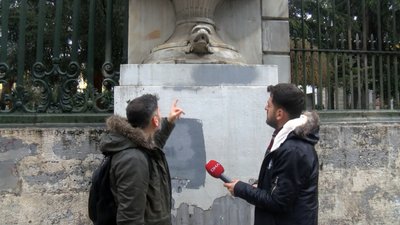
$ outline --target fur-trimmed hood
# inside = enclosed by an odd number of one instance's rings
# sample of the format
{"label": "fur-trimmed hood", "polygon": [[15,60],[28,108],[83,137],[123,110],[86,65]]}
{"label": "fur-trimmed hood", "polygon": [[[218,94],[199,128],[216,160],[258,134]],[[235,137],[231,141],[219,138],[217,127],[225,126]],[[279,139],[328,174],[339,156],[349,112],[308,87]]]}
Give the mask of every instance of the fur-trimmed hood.
{"label": "fur-trimmed hood", "polygon": [[319,139],[319,134],[320,120],[318,114],[314,111],[307,111],[302,114],[306,119],[305,123],[295,128],[294,133],[298,136],[305,138],[312,142],[317,142]]}
{"label": "fur-trimmed hood", "polygon": [[146,138],[146,136],[143,130],[139,128],[135,128],[130,125],[126,118],[117,115],[113,115],[106,119],[107,132],[102,136],[100,144],[100,151],[104,154],[121,151],[130,148],[138,148],[138,147],[150,150],[155,147],[151,139]]}
{"label": "fur-trimmed hood", "polygon": [[271,152],[277,149],[286,139],[294,138],[301,138],[314,145],[319,141],[319,118],[318,114],[314,111],[307,111],[302,114],[299,118],[293,119],[286,122],[282,129],[278,133],[275,138],[275,140],[271,149]]}

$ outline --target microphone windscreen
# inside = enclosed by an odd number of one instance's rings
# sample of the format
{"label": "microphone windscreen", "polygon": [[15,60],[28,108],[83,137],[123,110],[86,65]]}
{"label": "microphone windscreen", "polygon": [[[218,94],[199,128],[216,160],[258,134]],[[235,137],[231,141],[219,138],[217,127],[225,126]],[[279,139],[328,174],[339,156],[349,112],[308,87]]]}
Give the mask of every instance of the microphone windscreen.
{"label": "microphone windscreen", "polygon": [[214,160],[210,160],[205,166],[206,169],[208,173],[212,176],[216,178],[220,178],[221,175],[224,171],[224,169],[222,165],[216,161]]}

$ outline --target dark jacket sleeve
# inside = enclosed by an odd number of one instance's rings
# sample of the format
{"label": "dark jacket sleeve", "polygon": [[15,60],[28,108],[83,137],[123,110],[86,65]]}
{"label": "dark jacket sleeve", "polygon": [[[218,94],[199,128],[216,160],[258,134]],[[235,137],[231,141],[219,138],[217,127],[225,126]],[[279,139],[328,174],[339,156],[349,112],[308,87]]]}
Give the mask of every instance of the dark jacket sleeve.
{"label": "dark jacket sleeve", "polygon": [[165,118],[162,119],[161,130],[157,131],[154,139],[157,146],[161,149],[163,148],[166,142],[175,126],[175,124],[173,123],[167,122],[169,121]]}
{"label": "dark jacket sleeve", "polygon": [[[262,183],[256,188],[248,184],[239,181],[235,186],[234,192],[235,196],[240,197],[260,208],[262,208],[274,212],[284,212],[290,209],[298,195],[300,189],[306,174],[308,173],[309,169],[300,150],[294,146],[290,146],[282,151],[276,152],[278,154],[274,157],[272,179],[264,177]],[[270,191],[262,188],[267,186],[271,186]],[[264,182],[271,182],[268,184]]]}
{"label": "dark jacket sleeve", "polygon": [[133,150],[131,151],[124,151],[119,154],[114,155],[113,158],[112,167],[115,178],[117,204],[117,225],[144,225],[144,217],[146,205],[146,195],[148,190],[149,176],[149,167],[147,159],[143,152]]}

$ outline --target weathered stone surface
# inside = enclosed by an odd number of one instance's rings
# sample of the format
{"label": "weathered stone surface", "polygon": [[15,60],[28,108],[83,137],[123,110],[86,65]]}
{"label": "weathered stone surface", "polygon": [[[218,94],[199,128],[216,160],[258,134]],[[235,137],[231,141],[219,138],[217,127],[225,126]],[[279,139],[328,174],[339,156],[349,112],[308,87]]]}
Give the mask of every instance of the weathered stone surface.
{"label": "weathered stone surface", "polygon": [[254,207],[240,198],[235,198],[229,195],[215,199],[210,209],[204,210],[195,206],[190,206],[186,204],[181,204],[178,208],[174,210],[173,224],[180,225],[192,224],[201,225],[217,224],[220,225],[233,225],[252,224],[254,211]]}
{"label": "weathered stone surface", "polygon": [[288,0],[262,0],[262,16],[270,18],[281,18],[285,19],[288,18],[289,14],[288,4]]}
{"label": "weathered stone surface", "polygon": [[263,64],[266,65],[277,65],[278,69],[278,75],[279,73],[278,79],[279,83],[290,83],[291,78],[290,65],[290,56],[288,55],[265,54],[264,54],[263,57]]}
{"label": "weathered stone surface", "polygon": [[99,138],[103,131],[104,130],[90,130],[86,135],[83,130],[56,131],[55,135],[56,137],[52,148],[54,153],[59,157],[63,159],[85,159],[89,153],[90,154],[96,153],[97,145],[99,141]]}
{"label": "weathered stone surface", "polygon": [[[43,129],[8,128],[0,130],[1,149],[0,154],[0,224],[13,225],[39,225],[48,224],[71,225],[90,224],[87,214],[87,197],[91,174],[102,158],[98,151],[98,140],[104,128],[64,128],[60,127]],[[321,225],[341,224],[397,224],[400,213],[400,156],[399,151],[400,124],[373,123],[365,124],[327,124],[321,123],[321,141],[317,148],[320,160],[319,201],[320,201],[319,220]],[[243,200],[230,197],[218,179],[214,181],[220,184],[221,190],[209,190],[207,183],[200,187],[211,192],[220,191],[227,194],[215,199],[210,208],[200,208],[199,206],[186,204],[174,205],[173,216],[175,224],[200,225],[217,224],[232,225],[250,224],[253,219],[253,208]],[[190,189],[193,194],[187,197],[194,198],[198,185],[187,185],[186,180],[175,180],[173,198],[181,194],[176,188]],[[177,170],[190,170],[191,166],[179,161],[171,159],[176,152],[167,156]],[[260,155],[245,151],[236,157],[238,161],[243,157],[260,157],[263,150],[259,150]],[[201,181],[201,177],[183,173],[182,177],[193,176],[195,180]],[[188,151],[188,155],[182,154],[183,158],[198,157]],[[259,165],[255,165],[254,170],[246,173],[256,174]],[[187,127],[181,126],[184,130],[192,127],[190,120]],[[254,134],[256,138],[264,138],[263,134]],[[15,143],[10,146],[5,143]]]}
{"label": "weathered stone surface", "polygon": [[400,182],[398,162],[399,158],[399,124],[374,123],[376,124],[334,124],[322,126],[321,133],[321,141],[318,147],[321,168],[320,175],[320,207],[319,218],[320,224],[396,224],[400,215]]}
{"label": "weathered stone surface", "polygon": [[50,194],[45,193],[41,194],[25,194],[22,196],[12,196],[14,195],[1,196],[0,202],[1,204],[0,223],[7,225],[25,225],[29,224],[44,225],[62,224],[67,225],[84,225],[91,224],[87,215],[87,211],[85,207],[87,203],[87,197],[86,193],[76,193],[72,192],[70,193],[54,194],[50,193]]}
{"label": "weathered stone surface", "polygon": [[287,21],[275,20],[267,20],[262,22],[262,27],[263,27],[262,31],[263,45],[263,51],[268,52],[288,53],[290,51],[289,36],[289,22]]}

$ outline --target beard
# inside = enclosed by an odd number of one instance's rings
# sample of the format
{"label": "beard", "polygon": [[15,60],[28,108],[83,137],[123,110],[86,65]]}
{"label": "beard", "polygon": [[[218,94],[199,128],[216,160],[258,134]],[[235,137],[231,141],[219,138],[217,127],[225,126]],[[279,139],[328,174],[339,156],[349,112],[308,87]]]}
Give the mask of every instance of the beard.
{"label": "beard", "polygon": [[277,128],[277,122],[275,118],[275,112],[271,112],[271,116],[270,117],[268,113],[267,115],[266,124],[270,126],[275,129]]}
{"label": "beard", "polygon": [[266,124],[270,126],[275,129],[277,128],[277,124],[275,120],[271,120],[267,119],[266,122]]}

